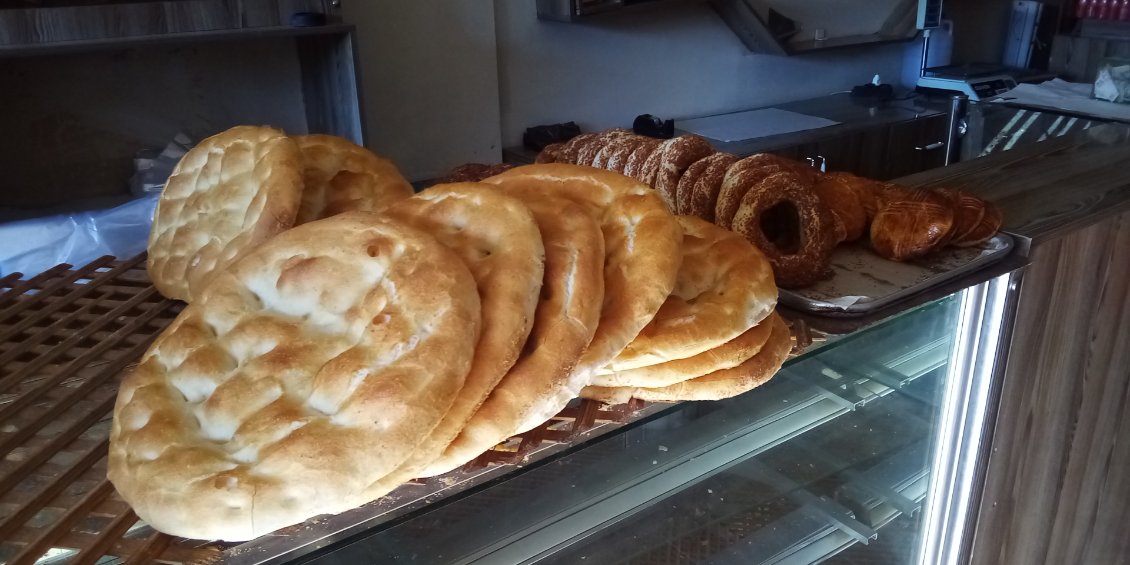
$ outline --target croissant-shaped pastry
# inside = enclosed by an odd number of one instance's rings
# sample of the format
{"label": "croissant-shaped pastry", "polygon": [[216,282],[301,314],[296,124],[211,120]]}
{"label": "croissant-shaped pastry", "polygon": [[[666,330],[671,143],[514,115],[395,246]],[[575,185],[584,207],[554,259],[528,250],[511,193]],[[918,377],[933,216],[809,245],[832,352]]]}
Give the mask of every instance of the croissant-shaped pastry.
{"label": "croissant-shaped pastry", "polygon": [[865,185],[871,182],[849,173],[839,172],[835,172],[816,177],[813,188],[822,203],[831,211],[836,227],[838,242],[848,242],[857,240],[865,233],[868,221],[866,210],[860,200],[859,193],[852,185]]}
{"label": "croissant-shaped pastry", "polygon": [[951,235],[954,224],[954,210],[945,197],[926,189],[903,191],[897,198],[887,198],[872,221],[870,235],[873,250],[882,257],[896,261],[903,261],[922,256],[944,244]]}

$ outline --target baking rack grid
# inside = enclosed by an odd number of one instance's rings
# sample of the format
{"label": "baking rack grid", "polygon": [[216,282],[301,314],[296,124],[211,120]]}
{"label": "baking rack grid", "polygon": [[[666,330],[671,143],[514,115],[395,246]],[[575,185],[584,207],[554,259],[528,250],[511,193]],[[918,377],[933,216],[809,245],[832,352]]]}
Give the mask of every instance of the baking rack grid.
{"label": "baking rack grid", "polygon": [[[160,296],[148,280],[143,255],[126,260],[106,256],[77,269],[63,264],[28,279],[15,274],[0,278],[0,455],[0,563],[211,563],[215,562],[260,563],[318,547],[506,473],[575,444],[663,410],[668,406],[638,402],[610,407],[594,401],[576,400],[552,420],[487,452],[463,468],[443,476],[405,485],[385,498],[340,516],[320,518],[241,545],[176,538],[156,532],[139,520],[106,478],[108,436],[118,383],[154,339],[178,315],[184,304]],[[802,349],[814,341],[801,325],[795,349]]]}

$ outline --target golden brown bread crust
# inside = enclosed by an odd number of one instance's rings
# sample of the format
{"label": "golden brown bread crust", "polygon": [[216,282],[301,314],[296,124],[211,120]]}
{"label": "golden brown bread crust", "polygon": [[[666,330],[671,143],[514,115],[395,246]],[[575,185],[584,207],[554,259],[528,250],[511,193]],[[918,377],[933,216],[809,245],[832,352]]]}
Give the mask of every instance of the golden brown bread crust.
{"label": "golden brown bread crust", "polygon": [[[481,336],[477,345],[472,365],[463,385],[446,415],[406,461],[386,481],[388,491],[411,478],[434,475],[427,470],[458,435],[482,403],[516,361],[531,330],[544,275],[545,252],[539,230],[531,211],[520,201],[500,192],[490,185],[474,183],[436,185],[387,209],[386,216],[430,234],[457,254],[468,267],[478,286],[482,310]],[[373,497],[385,494],[370,490]]]}
{"label": "golden brown bread crust", "polygon": [[713,147],[704,138],[694,135],[683,135],[662,142],[643,166],[644,183],[653,186],[674,213],[677,206],[677,196],[676,192],[679,180],[685,171],[695,162],[714,153]]}
{"label": "golden brown bread crust", "polygon": [[675,190],[675,205],[672,210],[677,214],[686,215],[690,215],[691,202],[693,198],[693,194],[694,186],[700,179],[705,170],[710,163],[709,156],[698,160],[691,164],[678,180]]}
{"label": "golden brown bread crust", "polygon": [[959,239],[953,242],[954,246],[965,247],[980,245],[986,242],[990,239],[999,231],[1002,224],[1002,217],[999,208],[987,201],[982,201],[984,208],[984,214],[976,228]]}
{"label": "golden brown bread crust", "polygon": [[721,370],[735,367],[758,353],[769,337],[772,325],[763,321],[723,345],[684,359],[678,359],[654,365],[614,372],[595,374],[592,380],[593,387],[641,387],[652,388],[663,387]]}
{"label": "golden brown bread crust", "polygon": [[560,161],[562,157],[562,152],[565,145],[564,143],[554,143],[546,146],[540,151],[535,160],[535,163],[550,163]]}
{"label": "golden brown bread crust", "polygon": [[597,134],[580,149],[576,159],[575,164],[594,167],[601,168],[596,162],[598,157],[605,148],[611,143],[624,137],[634,135],[630,130],[619,128],[612,128],[614,129],[605,130]]}
{"label": "golden brown bread crust", "polygon": [[224,271],[157,339],[119,388],[110,439],[108,478],[141,518],[164,533],[198,539],[247,540],[322,513],[337,513],[368,501],[366,488],[399,465],[448,410],[470,366],[478,336],[480,305],[472,276],[456,255],[426,234],[367,212],[350,212],[294,228],[264,244]]}
{"label": "golden brown bread crust", "polygon": [[859,239],[866,231],[869,221],[866,211],[861,203],[857,192],[852,188],[852,184],[856,184],[856,176],[849,173],[835,172],[817,176],[813,188],[820,200],[831,212],[837,227],[839,241],[850,242]]}
{"label": "golden brown bread crust", "polygon": [[582,133],[566,141],[558,152],[557,158],[555,162],[577,164],[580,151],[593,140],[598,137],[598,133]]}
{"label": "golden brown bread crust", "polygon": [[732,222],[732,229],[745,237],[764,253],[772,265],[777,285],[783,288],[797,288],[809,285],[824,277],[828,273],[831,254],[835,246],[833,222],[830,212],[821,203],[816,195],[793,172],[777,172],[765,178],[748,189]]}
{"label": "golden brown bread crust", "polygon": [[736,156],[724,153],[716,153],[705,159],[707,165],[703,172],[692,188],[690,214],[709,222],[715,222],[715,211],[720,190],[728,168],[738,160]]}
{"label": "golden brown bread crust", "polygon": [[772,268],[764,255],[740,235],[691,216],[677,216],[683,231],[682,262],[674,289],[654,317],[605,369],[617,372],[694,356],[725,344],[760,322],[775,309],[778,294]]}
{"label": "golden brown bread crust", "polygon": [[952,231],[954,222],[954,211],[947,198],[927,189],[900,190],[897,196],[888,196],[871,224],[870,239],[873,250],[880,256],[893,261],[903,261],[922,256],[946,244]]}
{"label": "golden brown bread crust", "polygon": [[679,382],[668,386],[655,388],[607,387],[591,386],[584,388],[580,396],[613,404],[623,403],[632,398],[655,402],[672,402],[702,400],[719,400],[739,395],[765,383],[774,376],[787,358],[791,348],[791,337],[789,328],[779,314],[773,313],[764,323],[770,326],[770,336],[757,353],[742,363],[732,368],[719,370],[703,376]]}
{"label": "golden brown bread crust", "polygon": [[535,427],[560,412],[587,382],[587,375],[575,373],[574,367],[594,335],[600,318],[603,295],[604,240],[598,224],[578,205],[563,199],[544,196],[534,191],[512,191],[511,195],[520,196],[535,214],[546,249],[545,282],[527,345],[514,367],[508,372],[439,460],[432,464],[430,471],[443,471],[455,468],[509,437]]}
{"label": "golden brown bread crust", "polygon": [[477,182],[508,170],[516,165],[506,163],[492,164],[469,163],[456,167],[435,184],[471,183]]}
{"label": "golden brown bread crust", "polygon": [[625,347],[654,316],[673,289],[681,258],[682,229],[653,189],[623,175],[591,168],[556,163],[519,167],[486,180],[506,190],[528,190],[573,201],[584,208],[601,226],[605,242],[605,295],[599,327],[589,347],[578,364],[577,371],[588,373],[607,364]]}
{"label": "golden brown bread crust", "polygon": [[726,229],[731,229],[734,216],[741,204],[741,200],[750,187],[759,182],[772,173],[794,170],[794,166],[785,162],[786,160],[778,156],[770,154],[755,154],[739,160],[732,164],[725,174],[717,196],[714,223]]}
{"label": "golden brown bread crust", "polygon": [[312,134],[293,137],[302,153],[304,186],[301,204],[294,224],[298,225],[349,211],[378,211],[399,200],[410,197],[414,190],[392,162],[378,156],[366,149],[338,136]]}
{"label": "golden brown bread crust", "polygon": [[627,160],[622,171],[626,175],[642,182],[644,178],[643,173],[644,166],[650,157],[658,148],[662,140],[648,137],[644,137],[640,145],[632,151]]}
{"label": "golden brown bread crust", "polygon": [[980,224],[986,213],[986,205],[983,200],[965,191],[953,191],[956,195],[955,226],[950,243],[956,245],[967,238]]}
{"label": "golden brown bread crust", "polygon": [[302,158],[297,145],[280,130],[267,127],[239,126],[206,139],[187,153],[175,167],[158,201],[148,242],[147,271],[155,287],[165,296],[191,302],[201,293],[213,276],[271,237],[294,225],[302,195]]}

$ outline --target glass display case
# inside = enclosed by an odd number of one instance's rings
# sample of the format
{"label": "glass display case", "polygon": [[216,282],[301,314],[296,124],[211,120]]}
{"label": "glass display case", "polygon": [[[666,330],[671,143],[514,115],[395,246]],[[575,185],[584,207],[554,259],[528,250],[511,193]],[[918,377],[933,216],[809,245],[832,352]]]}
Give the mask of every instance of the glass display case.
{"label": "glass display case", "polygon": [[450,496],[303,557],[305,563],[733,563],[956,563],[968,546],[967,519],[978,498],[978,479],[995,405],[999,353],[1009,334],[1017,274],[1013,272],[917,307],[862,330],[830,339],[789,361],[774,379],[757,389],[726,401],[681,403],[454,496]]}

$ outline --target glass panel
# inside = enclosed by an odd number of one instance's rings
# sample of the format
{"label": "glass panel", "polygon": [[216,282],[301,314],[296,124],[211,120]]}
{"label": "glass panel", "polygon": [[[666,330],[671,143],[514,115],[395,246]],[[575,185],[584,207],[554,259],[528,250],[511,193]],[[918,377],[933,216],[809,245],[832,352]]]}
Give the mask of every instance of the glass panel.
{"label": "glass panel", "polygon": [[972,323],[966,291],[909,312],[863,332],[827,344],[821,351],[791,361],[772,381],[750,393],[721,402],[682,403],[623,430],[488,485],[465,496],[372,533],[314,559],[317,564],[402,560],[423,563],[810,563],[906,563],[915,561],[922,550],[924,507],[931,484],[936,438],[944,401],[953,390],[946,383],[960,323]]}
{"label": "glass panel", "polygon": [[1062,136],[1070,132],[1084,130],[1106,122],[1098,119],[1030,108],[1024,108],[998,103],[970,101],[967,114],[968,129],[961,141],[961,160],[969,160]]}

